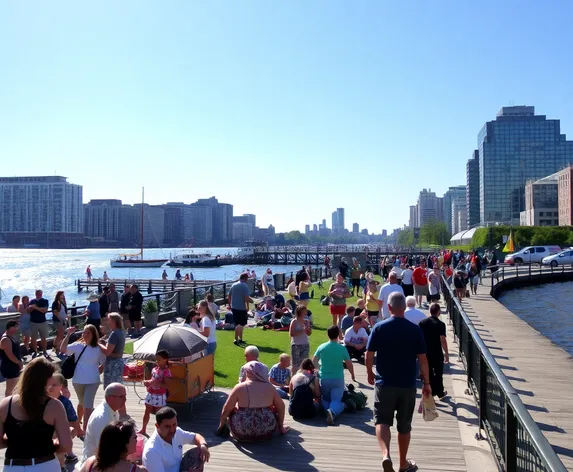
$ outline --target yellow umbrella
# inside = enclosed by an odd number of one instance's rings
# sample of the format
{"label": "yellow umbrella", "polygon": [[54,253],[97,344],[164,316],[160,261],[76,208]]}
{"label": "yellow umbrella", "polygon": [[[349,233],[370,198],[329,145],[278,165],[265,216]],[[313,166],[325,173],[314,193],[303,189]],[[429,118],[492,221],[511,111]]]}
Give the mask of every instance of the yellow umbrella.
{"label": "yellow umbrella", "polygon": [[510,231],[510,234],[508,239],[503,249],[503,252],[506,253],[511,253],[515,251],[512,231]]}

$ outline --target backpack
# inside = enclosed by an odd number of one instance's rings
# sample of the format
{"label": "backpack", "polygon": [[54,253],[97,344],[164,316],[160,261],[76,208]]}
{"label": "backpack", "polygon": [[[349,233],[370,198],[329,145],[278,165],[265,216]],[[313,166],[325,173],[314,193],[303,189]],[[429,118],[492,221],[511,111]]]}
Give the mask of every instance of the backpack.
{"label": "backpack", "polygon": [[346,411],[353,412],[362,410],[366,407],[367,401],[367,396],[361,391],[353,389],[349,390],[345,390],[343,396],[342,401],[346,406]]}
{"label": "backpack", "polygon": [[298,386],[293,391],[289,405],[289,414],[294,418],[313,418],[316,414],[316,409],[314,405],[314,396],[310,386],[314,380],[313,376],[309,382]]}
{"label": "backpack", "polygon": [[330,304],[330,300],[331,301],[329,296],[323,296],[322,298],[321,296],[321,301],[320,303],[324,306],[328,306]]}

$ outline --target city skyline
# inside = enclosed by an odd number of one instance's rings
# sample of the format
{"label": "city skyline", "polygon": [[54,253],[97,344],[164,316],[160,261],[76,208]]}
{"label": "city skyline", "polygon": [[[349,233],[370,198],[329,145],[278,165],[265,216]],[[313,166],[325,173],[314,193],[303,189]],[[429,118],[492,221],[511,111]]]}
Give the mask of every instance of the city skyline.
{"label": "city skyline", "polygon": [[[166,6],[128,0],[124,2],[74,3],[4,3],[0,9],[0,50],[5,60],[1,76],[0,147],[4,175],[63,175],[85,187],[84,200],[114,198],[136,203],[143,185],[150,205],[171,201],[192,202],[209,194],[233,203],[238,214],[255,213],[261,226],[277,224],[277,231],[299,228],[338,207],[346,208],[346,222],[356,222],[374,232],[403,226],[421,188],[430,188],[441,197],[451,185],[463,184],[467,160],[476,145],[476,132],[500,107],[514,103],[535,105],[539,114],[561,120],[561,133],[573,137],[573,98],[569,82],[573,66],[567,59],[573,31],[569,26],[573,4],[562,0],[547,4],[492,1],[458,4],[413,2],[409,5],[369,1],[350,5],[343,1],[234,4],[176,1]],[[287,192],[311,194],[312,205],[285,204]],[[395,179],[402,181],[397,199],[384,184]],[[273,194],[278,182],[287,183],[281,195]],[[286,211],[290,218],[278,217]]]}

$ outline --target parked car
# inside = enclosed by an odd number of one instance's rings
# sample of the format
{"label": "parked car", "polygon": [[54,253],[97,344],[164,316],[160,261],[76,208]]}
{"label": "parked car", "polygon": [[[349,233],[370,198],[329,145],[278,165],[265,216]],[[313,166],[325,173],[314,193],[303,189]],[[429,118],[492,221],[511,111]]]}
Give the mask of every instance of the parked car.
{"label": "parked car", "polygon": [[558,253],[547,257],[543,258],[542,263],[544,265],[551,265],[552,267],[556,267],[559,265],[568,265],[573,264],[573,249],[569,248]]}
{"label": "parked car", "polygon": [[544,258],[560,253],[563,250],[558,246],[529,246],[506,256],[504,262],[511,265],[518,264],[530,264],[534,263],[541,264]]}

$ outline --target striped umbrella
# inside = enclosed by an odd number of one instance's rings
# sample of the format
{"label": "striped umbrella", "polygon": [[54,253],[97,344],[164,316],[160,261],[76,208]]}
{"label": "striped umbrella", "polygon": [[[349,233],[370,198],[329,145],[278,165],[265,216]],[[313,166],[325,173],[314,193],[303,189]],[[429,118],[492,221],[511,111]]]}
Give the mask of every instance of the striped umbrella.
{"label": "striped umbrella", "polygon": [[140,339],[134,343],[134,348],[133,357],[137,359],[154,361],[156,352],[163,349],[168,350],[170,358],[177,359],[191,356],[204,350],[207,346],[207,338],[203,336],[195,329],[178,324],[170,324],[162,326],[156,328],[147,333]]}

